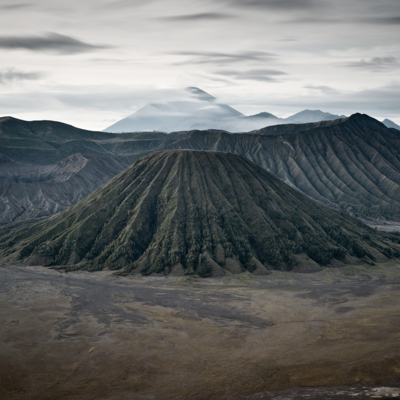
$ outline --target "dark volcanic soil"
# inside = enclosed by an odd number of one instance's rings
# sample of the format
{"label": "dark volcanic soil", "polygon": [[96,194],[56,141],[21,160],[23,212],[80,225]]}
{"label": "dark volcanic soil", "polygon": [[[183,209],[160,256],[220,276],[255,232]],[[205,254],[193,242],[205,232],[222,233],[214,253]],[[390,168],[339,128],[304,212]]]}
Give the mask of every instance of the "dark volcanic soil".
{"label": "dark volcanic soil", "polygon": [[0,398],[13,400],[94,399],[277,399],[359,399],[400,397],[400,290],[400,267],[394,264],[381,267],[355,267],[310,274],[275,273],[265,278],[255,278],[245,275],[222,279],[114,277],[107,272],[93,273],[64,273],[39,267],[18,267],[4,266],[0,268]]}

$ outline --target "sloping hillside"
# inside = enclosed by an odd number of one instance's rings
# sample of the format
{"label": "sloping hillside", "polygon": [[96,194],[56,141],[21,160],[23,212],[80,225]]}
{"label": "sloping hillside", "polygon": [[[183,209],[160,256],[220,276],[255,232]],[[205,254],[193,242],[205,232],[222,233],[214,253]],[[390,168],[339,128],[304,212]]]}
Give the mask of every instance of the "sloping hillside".
{"label": "sloping hillside", "polygon": [[19,221],[50,216],[67,208],[77,203],[109,180],[132,164],[138,157],[133,156],[107,157],[100,157],[92,155],[83,155],[76,153],[54,164],[46,165],[33,165],[18,163],[4,157],[0,165],[0,226]]}
{"label": "sloping hillside", "polygon": [[399,237],[379,233],[353,218],[317,204],[294,190],[260,167],[241,156],[224,153],[189,151],[156,152],[146,156],[73,207],[46,220],[32,225],[23,225],[3,231],[0,241],[4,256],[15,261],[19,258],[30,264],[64,265],[91,270],[107,268],[145,274],[158,273],[195,273],[203,277],[223,275],[225,270],[236,274],[246,270],[259,274],[267,274],[267,268],[314,270],[323,264],[381,261],[400,256]]}
{"label": "sloping hillside", "polygon": [[285,182],[311,197],[330,206],[365,216],[378,217],[400,220],[400,135],[396,130],[387,128],[376,120],[366,115],[356,114],[346,119],[335,121],[323,127],[312,127],[306,131],[272,136],[259,135],[256,131],[252,135],[202,132],[191,132],[184,138],[172,144],[168,148],[196,149],[231,152],[243,155],[260,165],[277,176]]}
{"label": "sloping hillside", "polygon": [[[7,158],[21,163],[54,165],[78,152],[84,157],[95,156],[98,161],[104,159],[105,169],[96,187],[96,174],[91,178],[92,184],[82,183],[92,190],[119,172],[131,162],[143,155],[154,151],[166,149],[186,149],[209,150],[236,153],[244,156],[270,171],[285,182],[326,205],[361,216],[380,217],[400,221],[400,132],[394,129],[387,128],[381,123],[366,115],[356,114],[345,119],[298,125],[292,124],[269,127],[245,134],[232,134],[219,130],[179,132],[168,134],[153,132],[118,134],[84,131],[62,124],[60,130],[56,129],[57,123],[43,121],[37,124],[40,128],[34,128],[35,123],[9,119],[0,123],[0,153]],[[35,208],[43,209],[41,201],[37,202],[28,199],[24,204],[22,193],[28,185],[27,180],[18,181],[18,176],[25,176],[25,168],[37,171],[36,167],[13,166],[13,179],[6,178],[8,163],[2,165],[0,177],[1,203],[12,203],[19,211],[6,221],[18,220],[35,215]],[[47,191],[46,201],[50,203],[72,204],[69,200],[65,201],[68,191]],[[40,184],[42,174],[30,174],[31,184]],[[78,179],[73,185],[78,192],[88,193],[87,188],[81,189]],[[115,164],[121,164],[119,168],[107,168],[110,159]],[[22,211],[32,206],[33,213]],[[29,199],[41,197],[34,194]],[[100,173],[103,167],[99,164]]]}

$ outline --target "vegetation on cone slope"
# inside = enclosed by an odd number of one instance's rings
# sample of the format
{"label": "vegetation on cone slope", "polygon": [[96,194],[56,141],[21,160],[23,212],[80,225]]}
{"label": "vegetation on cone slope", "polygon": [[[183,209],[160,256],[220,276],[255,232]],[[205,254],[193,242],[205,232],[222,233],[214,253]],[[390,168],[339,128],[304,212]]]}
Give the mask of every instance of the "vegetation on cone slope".
{"label": "vegetation on cone slope", "polygon": [[181,265],[186,273],[196,273],[202,276],[215,275],[234,261],[243,270],[265,272],[265,267],[289,270],[297,265],[297,255],[304,254],[320,265],[330,264],[333,259],[344,260],[356,257],[365,261],[398,257],[400,248],[396,235],[381,234],[352,218],[320,205],[286,185],[273,175],[241,156],[224,153],[180,150],[156,152],[146,156],[73,207],[42,222],[3,230],[0,241],[4,256],[11,257],[17,254],[28,263],[36,258],[50,265],[68,265],[72,268],[101,269],[105,267],[114,270],[139,271],[143,274],[169,273],[174,266]]}

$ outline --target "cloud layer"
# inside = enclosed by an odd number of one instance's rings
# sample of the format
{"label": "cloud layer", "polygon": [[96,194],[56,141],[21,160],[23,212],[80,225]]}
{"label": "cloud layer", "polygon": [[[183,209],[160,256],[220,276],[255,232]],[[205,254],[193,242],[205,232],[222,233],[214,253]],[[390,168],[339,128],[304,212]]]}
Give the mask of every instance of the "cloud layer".
{"label": "cloud layer", "polygon": [[6,11],[9,10],[14,10],[21,9],[34,6],[33,5],[33,3],[19,3],[15,4],[9,3],[11,4],[0,5],[0,10]]}
{"label": "cloud layer", "polygon": [[0,71],[0,84],[6,84],[12,82],[18,82],[28,80],[36,80],[42,77],[43,74],[36,72],[24,72],[11,68],[11,69]]}
{"label": "cloud layer", "polygon": [[234,6],[243,8],[252,7],[259,9],[276,10],[284,11],[301,10],[312,10],[321,7],[321,1],[309,0],[248,0],[244,1],[238,0],[228,0],[231,5]]}
{"label": "cloud layer", "polygon": [[182,22],[205,21],[211,21],[215,20],[215,21],[233,18],[233,16],[229,14],[213,12],[214,13],[210,12],[208,13],[186,14],[182,15],[178,15],[163,17],[158,18],[162,20],[173,22]]}
{"label": "cloud layer", "polygon": [[202,52],[188,51],[182,51],[180,52],[172,53],[171,55],[181,56],[188,57],[183,61],[177,63],[180,64],[208,64],[225,65],[233,63],[246,62],[253,61],[260,62],[264,61],[264,62],[268,61],[277,57],[277,55],[272,53],[260,51],[241,51],[233,53],[216,52],[206,51]]}
{"label": "cloud layer", "polygon": [[60,54],[73,54],[109,48],[111,46],[98,45],[94,45],[86,43],[68,36],[51,32],[41,36],[4,36],[0,37],[0,49],[7,50],[16,50],[20,49],[43,52],[54,52]]}
{"label": "cloud layer", "polygon": [[285,72],[281,71],[266,69],[252,69],[243,71],[239,70],[222,70],[215,72],[218,76],[219,75],[230,77],[234,79],[241,80],[251,80],[263,82],[275,82],[279,79],[276,78],[287,74]]}
{"label": "cloud layer", "polygon": [[356,62],[352,62],[348,64],[347,63],[348,67],[354,68],[365,69],[375,71],[381,71],[385,69],[391,69],[400,67],[400,65],[395,57],[391,56],[385,57],[375,57],[369,60],[361,60]]}
{"label": "cloud layer", "polygon": [[218,101],[231,105],[246,115],[267,111],[283,118],[304,108],[321,109],[337,114],[349,114],[355,111],[363,111],[382,119],[386,117],[400,123],[399,95],[400,79],[400,15],[399,0],[253,0],[70,0],[66,2],[19,0],[15,2],[4,0],[0,6],[0,54],[2,63],[0,67],[3,111],[21,118],[47,118],[58,119],[87,128],[101,129],[130,114],[150,101],[162,99],[167,88],[199,87],[216,97]]}

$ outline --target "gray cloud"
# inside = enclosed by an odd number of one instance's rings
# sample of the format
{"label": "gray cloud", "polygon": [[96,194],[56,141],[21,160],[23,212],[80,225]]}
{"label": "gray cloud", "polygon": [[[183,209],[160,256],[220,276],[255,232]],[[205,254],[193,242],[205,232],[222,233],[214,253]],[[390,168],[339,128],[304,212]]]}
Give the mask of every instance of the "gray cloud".
{"label": "gray cloud", "polygon": [[139,61],[137,60],[124,59],[110,58],[93,58],[89,60],[96,64],[108,64],[112,65],[119,64],[131,64],[136,63]]}
{"label": "gray cloud", "polygon": [[35,80],[39,79],[42,75],[41,73],[35,72],[24,72],[11,68],[11,69],[0,71],[0,84],[6,84],[10,82],[29,80]]}
{"label": "gray cloud", "polygon": [[[103,86],[96,87],[79,85],[74,87],[68,86],[59,86],[51,93],[45,93],[42,97],[56,99],[58,103],[63,103],[74,108],[86,108],[101,111],[117,111],[120,113],[133,112],[147,104],[155,102],[176,101],[188,100],[190,96],[187,90],[179,89],[165,89],[145,88],[125,86]],[[134,103],[135,109],[131,108]]]}
{"label": "gray cloud", "polygon": [[239,7],[247,8],[249,7],[261,9],[280,10],[284,11],[297,10],[309,10],[321,7],[321,1],[309,0],[249,0],[245,1],[241,0],[228,0],[231,5]]}
{"label": "gray cloud", "polygon": [[0,37],[0,48],[9,50],[24,49],[34,51],[55,52],[59,54],[71,54],[94,51],[100,49],[110,48],[110,46],[98,45],[92,45],[73,38],[68,36],[50,32],[42,36],[23,36],[19,37],[15,36],[6,36]]}
{"label": "gray cloud", "polygon": [[292,18],[282,22],[288,24],[294,23],[295,24],[322,24],[320,25],[329,24],[355,24],[353,23],[362,24],[368,24],[391,25],[400,25],[400,17],[385,16],[379,17],[370,17],[360,18],[352,16],[349,16],[337,18],[330,18],[323,15],[318,15],[318,13],[315,17],[311,16],[300,18]]}
{"label": "gray cloud", "polygon": [[173,22],[200,21],[205,21],[220,20],[233,18],[233,16],[229,14],[221,13],[197,13],[195,14],[188,14],[157,18],[157,19],[162,20]]}
{"label": "gray cloud", "polygon": [[330,24],[337,24],[342,23],[345,21],[343,19],[335,18],[328,18],[320,16],[316,16],[318,17],[308,17],[291,19],[284,21],[283,22],[283,23],[288,24],[323,24],[321,25]]}
{"label": "gray cloud", "polygon": [[[398,104],[400,104],[400,84],[394,84],[389,86],[385,86],[377,88],[359,91],[345,95],[337,102],[332,102],[332,104],[336,106],[340,105],[342,109],[352,110],[350,112],[364,112],[373,114],[378,112],[384,115],[390,114],[394,115],[398,115]],[[325,103],[327,105],[331,104],[328,97]]]}
{"label": "gray cloud", "polygon": [[311,85],[305,85],[304,87],[312,90],[319,91],[327,95],[339,94],[338,93],[338,91],[331,87],[322,85],[317,86]]}
{"label": "gray cloud", "polygon": [[33,6],[33,4],[31,3],[18,3],[16,4],[12,4],[0,5],[0,10],[10,10],[26,8]]}
{"label": "gray cloud", "polygon": [[[84,120],[87,127],[96,126],[98,118],[115,118],[130,114],[138,107],[159,99],[147,93],[172,84],[202,87],[217,97],[226,96],[224,102],[238,107],[243,112],[271,111],[280,115],[305,108],[323,108],[338,114],[349,114],[355,111],[367,111],[373,115],[385,106],[384,115],[400,124],[399,95],[388,89],[357,94],[357,90],[393,84],[400,69],[400,55],[397,51],[400,21],[399,0],[216,0],[172,0],[165,2],[158,0],[74,0],[64,3],[47,0],[0,0],[0,11],[3,15],[0,48],[3,58],[1,87],[9,92],[0,102],[7,113],[22,112],[31,118],[37,113],[42,119],[46,114],[75,123]],[[6,77],[7,67],[15,65],[23,73],[45,71],[51,74],[51,84],[41,79],[37,81]],[[57,37],[41,34],[46,30],[73,36],[75,43]],[[53,54],[76,54],[73,66],[62,57]],[[99,50],[104,43],[119,46],[119,50]],[[106,87],[99,90],[77,84],[85,82]],[[284,71],[289,75],[273,75],[259,69]],[[19,61],[4,63],[8,56],[16,56]],[[5,49],[27,49],[12,52]],[[293,43],[282,40],[295,39]]]}
{"label": "gray cloud", "polygon": [[277,82],[277,79],[275,77],[284,75],[288,74],[282,71],[266,69],[252,69],[250,70],[244,71],[226,70],[222,70],[215,72],[215,74],[230,77],[237,80],[249,80],[265,82]]}
{"label": "gray cloud", "polygon": [[198,52],[184,51],[182,52],[171,53],[174,55],[182,56],[195,57],[183,62],[176,63],[175,65],[194,64],[217,64],[219,65],[228,64],[246,61],[264,61],[271,60],[279,56],[273,53],[258,51],[245,51],[234,53],[210,52]]}
{"label": "gray cloud", "polygon": [[105,3],[100,6],[103,8],[109,8],[113,9],[117,8],[134,7],[138,7],[150,4],[156,2],[156,0],[113,0],[115,1],[110,1]]}
{"label": "gray cloud", "polygon": [[391,56],[386,57],[376,57],[369,60],[361,60],[356,62],[348,63],[346,67],[365,69],[373,71],[378,71],[396,68],[398,68],[400,65],[395,57]]}
{"label": "gray cloud", "polygon": [[384,17],[377,17],[362,19],[361,22],[365,21],[366,22],[377,24],[388,25],[400,25],[400,16],[388,16]]}

